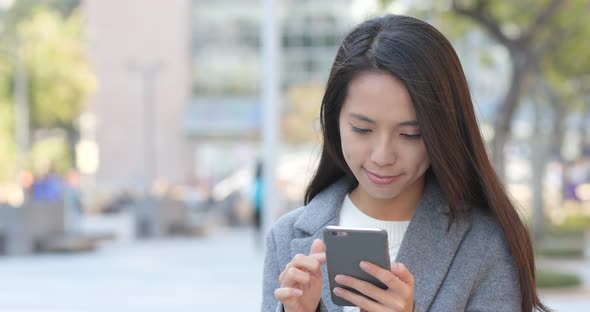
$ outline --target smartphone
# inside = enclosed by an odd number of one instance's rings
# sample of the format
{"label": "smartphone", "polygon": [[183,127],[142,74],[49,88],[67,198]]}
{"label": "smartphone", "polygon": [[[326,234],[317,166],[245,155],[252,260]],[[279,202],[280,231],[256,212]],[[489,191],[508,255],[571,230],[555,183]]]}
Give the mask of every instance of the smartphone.
{"label": "smartphone", "polygon": [[361,261],[368,261],[385,269],[390,271],[390,260],[388,248],[387,232],[383,229],[371,228],[362,228],[333,226],[329,226],[324,229],[324,241],[326,248],[326,256],[327,268],[332,300],[336,305],[343,306],[355,306],[347,300],[335,295],[332,290],[336,287],[340,287],[364,296],[355,290],[339,284],[335,281],[335,275],[342,274],[354,277],[358,279],[366,281],[382,289],[386,289],[388,287],[361,269],[359,265]]}

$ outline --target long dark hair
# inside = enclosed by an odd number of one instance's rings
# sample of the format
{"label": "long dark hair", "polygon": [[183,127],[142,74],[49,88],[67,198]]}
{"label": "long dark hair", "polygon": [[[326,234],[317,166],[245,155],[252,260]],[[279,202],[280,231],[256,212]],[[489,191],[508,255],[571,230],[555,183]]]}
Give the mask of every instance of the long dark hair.
{"label": "long dark hair", "polygon": [[349,177],[355,186],[357,182],[343,158],[339,129],[339,115],[346,96],[349,83],[353,78],[364,72],[377,72],[391,74],[402,82],[408,90],[412,100],[431,165],[428,174],[433,174],[448,199],[452,224],[459,214],[458,205],[465,203],[472,207],[481,207],[494,215],[504,234],[518,273],[522,299],[522,311],[531,311],[535,308],[544,311],[550,311],[541,303],[536,291],[534,255],[529,234],[494,170],[488,157],[475,116],[469,89],[459,60],[449,41],[431,25],[414,18],[395,15],[387,15],[369,20],[356,27],[344,40],[337,53],[328,81],[321,108],[321,125],[323,133],[322,150],[318,167],[306,191],[305,198],[306,204],[330,184],[343,177]]}

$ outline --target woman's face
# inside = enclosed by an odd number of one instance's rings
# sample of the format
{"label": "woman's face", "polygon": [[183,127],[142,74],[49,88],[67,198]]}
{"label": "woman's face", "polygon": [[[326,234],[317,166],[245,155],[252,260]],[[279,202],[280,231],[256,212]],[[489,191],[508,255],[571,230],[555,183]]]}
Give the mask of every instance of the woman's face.
{"label": "woman's face", "polygon": [[417,181],[421,181],[430,164],[411,99],[404,85],[398,80],[389,74],[368,72],[359,75],[349,83],[348,92],[339,117],[339,125],[343,155],[347,164],[360,184],[356,191],[360,191],[365,198],[377,200],[388,200],[396,198],[400,194],[421,186]]}

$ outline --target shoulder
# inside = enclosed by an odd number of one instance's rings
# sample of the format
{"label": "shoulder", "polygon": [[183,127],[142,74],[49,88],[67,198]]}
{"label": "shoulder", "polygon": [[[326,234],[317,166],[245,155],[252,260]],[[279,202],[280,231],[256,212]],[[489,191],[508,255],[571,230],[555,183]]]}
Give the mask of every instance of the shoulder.
{"label": "shoulder", "polygon": [[473,209],[471,213],[471,227],[465,238],[465,242],[471,251],[472,255],[481,259],[480,268],[484,270],[493,266],[503,265],[511,267],[515,265],[503,230],[498,222],[496,217],[493,216],[491,212],[480,209]]}
{"label": "shoulder", "polygon": [[494,217],[492,213],[484,210],[480,208],[476,208],[471,211],[471,229],[469,235],[479,239],[484,240],[489,243],[496,247],[500,247],[506,244],[503,230],[498,222],[496,217]]}
{"label": "shoulder", "polygon": [[302,206],[281,216],[273,225],[270,230],[270,234],[274,236],[281,236],[288,235],[294,231],[294,225],[304,213],[308,206]]}
{"label": "shoulder", "polygon": [[311,211],[315,208],[309,205],[305,205],[295,209],[283,215],[274,223],[269,232],[267,239],[273,239],[277,245],[283,245],[291,241],[292,239],[301,237],[305,235],[300,228],[300,224],[308,224],[314,222],[313,216],[316,215]]}

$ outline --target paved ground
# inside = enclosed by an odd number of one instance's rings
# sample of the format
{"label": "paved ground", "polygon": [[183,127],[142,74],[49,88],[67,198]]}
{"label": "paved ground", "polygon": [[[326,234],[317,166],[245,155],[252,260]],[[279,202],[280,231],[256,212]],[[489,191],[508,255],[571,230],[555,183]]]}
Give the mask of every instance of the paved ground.
{"label": "paved ground", "polygon": [[39,312],[142,311],[259,311],[262,254],[253,250],[249,234],[241,231],[213,235],[202,240],[188,239],[176,239],[107,246],[94,253],[74,255],[48,255],[25,258],[5,258],[0,260],[0,311]]}
{"label": "paved ground", "polygon": [[[218,230],[202,238],[180,238],[146,241],[134,241],[130,239],[105,244],[96,252],[79,254],[59,254],[12,258],[0,258],[0,312],[129,312],[140,311],[144,312],[161,311],[181,312],[208,311],[259,311],[261,292],[263,254],[253,245],[253,233],[249,229]],[[582,290],[547,291],[542,294],[547,304],[558,311],[590,311],[590,295]],[[118,224],[120,232],[124,238],[126,220],[120,219],[109,224]],[[106,225],[95,222],[93,226],[100,228]]]}

